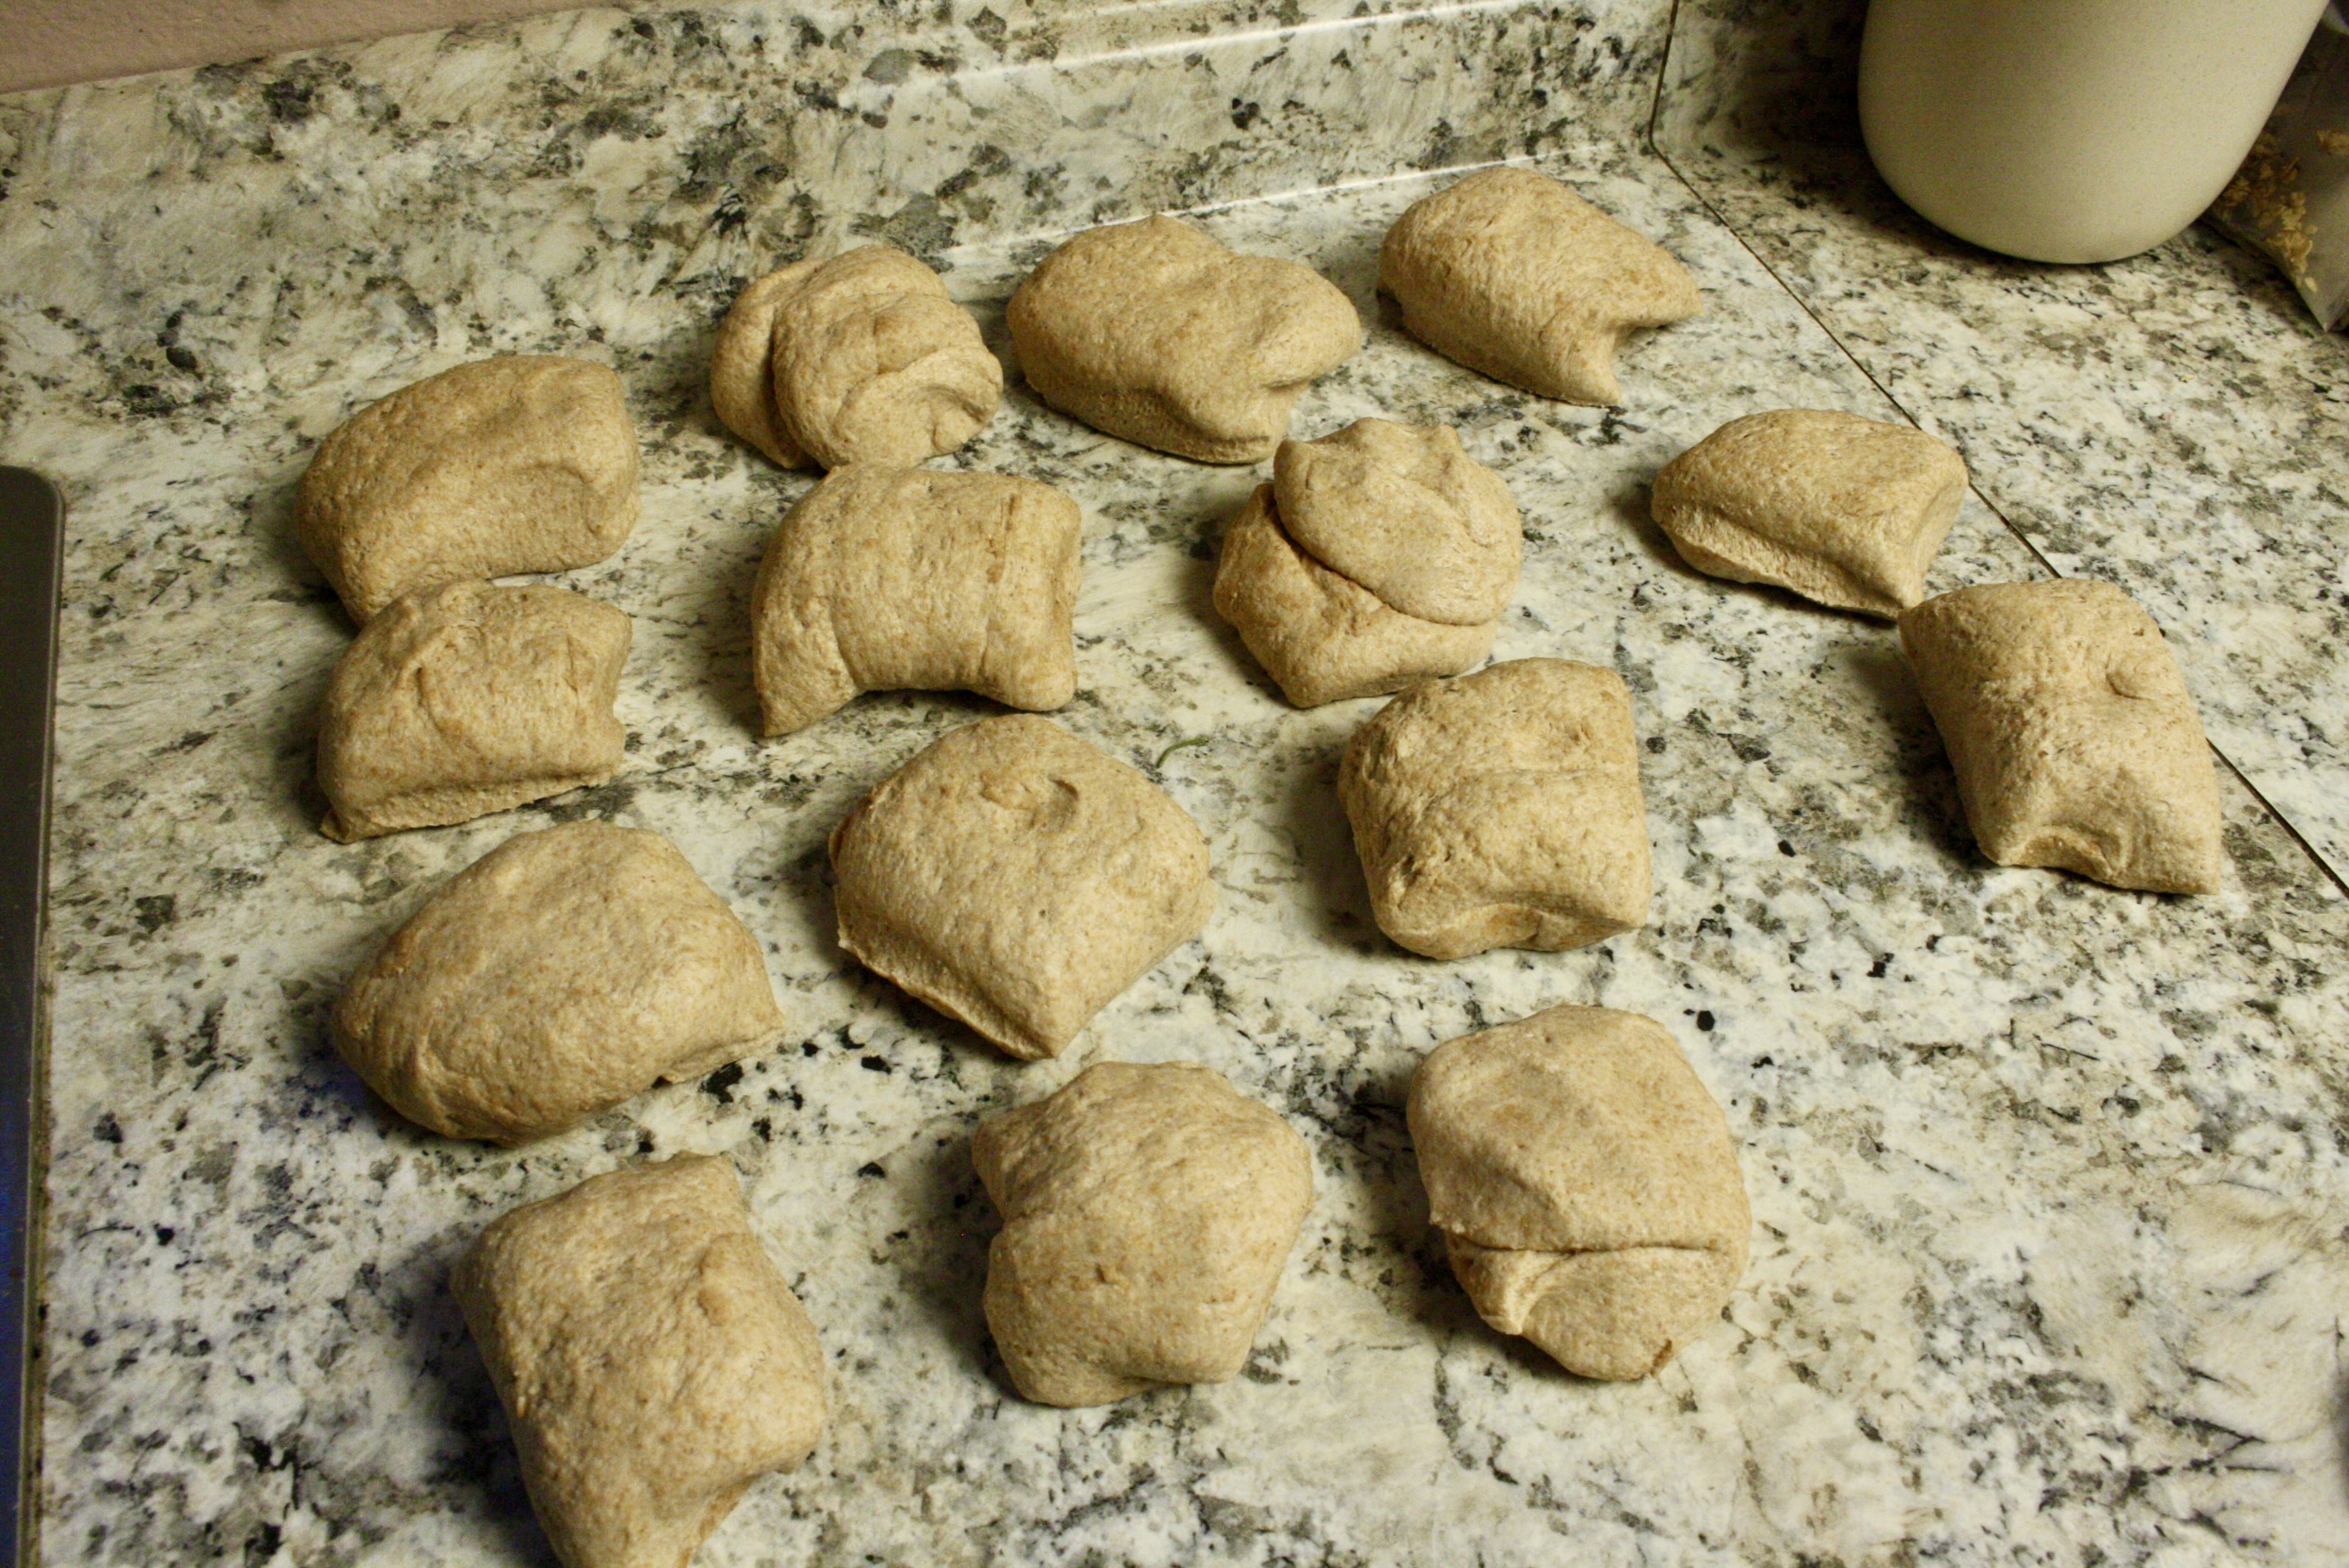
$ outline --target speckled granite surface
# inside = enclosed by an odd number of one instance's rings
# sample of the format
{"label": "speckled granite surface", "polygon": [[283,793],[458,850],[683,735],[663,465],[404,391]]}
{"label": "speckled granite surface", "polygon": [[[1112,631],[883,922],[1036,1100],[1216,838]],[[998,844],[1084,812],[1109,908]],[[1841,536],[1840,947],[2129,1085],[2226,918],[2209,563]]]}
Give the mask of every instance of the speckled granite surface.
{"label": "speckled granite surface", "polygon": [[[1668,14],[1630,3],[1376,20],[1145,7],[1092,16],[869,12],[864,32],[774,9],[574,17],[0,104],[0,457],[58,474],[75,502],[60,697],[44,1557],[60,1563],[544,1563],[492,1397],[444,1288],[449,1262],[492,1214],[643,1154],[727,1153],[831,1353],[833,1425],[804,1470],[758,1484],[699,1563],[2327,1563],[2349,1542],[2342,1315],[2349,1284],[2349,905],[2285,824],[2230,778],[2226,890],[2168,901],[1980,861],[1935,739],[1887,629],[1685,571],[1643,512],[1653,469],[1730,416],[1788,403],[1893,411],[1867,374],[1766,268],[1767,181],[1738,209],[1726,160],[1691,191],[1642,143]],[[854,968],[831,943],[823,838],[858,795],[942,730],[988,710],[969,697],[883,695],[772,746],[750,736],[746,597],[766,530],[803,486],[719,433],[700,385],[712,325],[740,278],[808,243],[877,231],[926,252],[1003,350],[1000,302],[1053,232],[1104,215],[1206,202],[1224,239],[1320,266],[1373,325],[1365,352],[1307,395],[1297,425],[1317,434],[1366,413],[1450,421],[1511,482],[1529,522],[1525,586],[1495,650],[1610,664],[1634,688],[1658,882],[1653,926],[1579,954],[1416,961],[1378,936],[1333,793],[1337,751],[1375,703],[1288,710],[1207,605],[1216,531],[1257,476],[1144,454],[1040,408],[1022,388],[960,461],[1050,480],[1089,520],[1073,729],[1159,778],[1210,837],[1218,913],[1056,1062],[1020,1068]],[[462,357],[502,350],[581,352],[620,369],[645,441],[645,520],[618,558],[565,579],[635,616],[623,777],[542,810],[346,847],[316,835],[311,716],[348,625],[292,542],[286,507],[309,445],[355,406]],[[518,828],[586,812],[667,831],[759,934],[795,1027],[791,1046],[517,1154],[448,1143],[398,1123],[331,1055],[323,1014],[343,977],[435,884]],[[1580,1384],[1478,1323],[1430,1236],[1400,1109],[1412,1066],[1453,1034],[1568,1000],[1642,1010],[1670,1025],[1738,1130],[1757,1222],[1753,1266],[1723,1326],[1645,1384]],[[1096,1056],[1206,1060],[1283,1112],[1315,1148],[1319,1202],[1243,1378],[1073,1413],[1011,1396],[977,1306],[992,1217],[968,1161],[975,1118],[1048,1091]],[[1578,410],[1506,391],[1402,340],[1371,294],[1378,234],[1442,165],[1527,153],[1686,259],[1713,309],[1629,351],[1625,410]],[[2046,571],[1986,506],[1970,505],[1933,576],[1939,586]],[[1993,501],[2065,464],[1987,438],[1969,451]],[[2005,385],[2034,410],[2053,393],[2018,373],[1957,402],[1987,430]],[[2217,733],[2227,708],[2194,634],[2178,638]],[[1949,325],[1931,267],[1906,351]],[[2272,547],[2313,575],[2331,562],[2281,526]],[[1897,328],[1907,273],[1863,303]]]}

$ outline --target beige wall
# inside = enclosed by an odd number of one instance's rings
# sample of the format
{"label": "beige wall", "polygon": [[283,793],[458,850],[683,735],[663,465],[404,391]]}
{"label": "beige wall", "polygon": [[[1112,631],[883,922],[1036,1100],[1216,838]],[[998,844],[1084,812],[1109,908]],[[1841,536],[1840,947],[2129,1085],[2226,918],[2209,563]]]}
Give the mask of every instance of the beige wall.
{"label": "beige wall", "polygon": [[0,0],[0,93],[168,68],[229,62],[286,50],[570,8],[590,0]]}

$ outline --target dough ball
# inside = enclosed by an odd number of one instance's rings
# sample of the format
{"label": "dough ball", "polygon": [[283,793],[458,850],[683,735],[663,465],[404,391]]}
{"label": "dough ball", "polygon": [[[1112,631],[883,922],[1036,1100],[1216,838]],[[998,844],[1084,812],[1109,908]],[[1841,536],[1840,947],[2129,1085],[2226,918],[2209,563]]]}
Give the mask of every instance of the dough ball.
{"label": "dough ball", "polygon": [[605,560],[626,542],[638,516],[638,446],[616,374],[606,366],[564,356],[502,356],[457,366],[389,395],[346,422],[323,441],[298,489],[296,527],[306,552],[360,624],[402,595],[451,582],[576,568]]}
{"label": "dough ball", "polygon": [[853,956],[926,1003],[963,1021],[1016,1058],[1056,1057],[1096,1012],[1204,926],[1214,903],[1205,839],[1183,810],[1139,773],[1042,718],[1007,715],[954,730],[906,763],[854,809],[830,838],[840,943]]}
{"label": "dough ball", "polygon": [[1415,203],[1392,225],[1381,247],[1379,286],[1400,304],[1406,331],[1430,347],[1464,366],[1542,396],[1586,405],[1619,405],[1623,399],[1612,364],[1616,351],[1633,330],[1667,325],[1702,313],[1702,302],[1692,277],[1670,253],[1599,211],[1556,181],[1520,167],[1484,170]]}
{"label": "dough ball", "polygon": [[1474,675],[1421,684],[1396,698],[1360,730],[1344,754],[1338,782],[1381,928],[1402,946],[1432,958],[1455,959],[1499,946],[1555,950],[1582,946],[1645,923],[1650,895],[1650,857],[1629,690],[1613,671],[1543,657],[1499,664]]}
{"label": "dough ball", "polygon": [[721,325],[711,367],[712,405],[728,428],[785,467],[865,463],[906,467],[962,447],[991,419],[1000,404],[1003,374],[969,314],[953,302],[936,273],[915,258],[889,246],[871,244],[825,260],[802,260],[747,286]]}
{"label": "dough ball", "polygon": [[1056,249],[1022,282],[1009,302],[1007,315],[1024,376],[1044,402],[1104,432],[1180,456],[1214,463],[1251,463],[1271,456],[1307,384],[1348,359],[1362,342],[1360,319],[1343,293],[1307,267],[1289,261],[1237,254],[1189,223],[1163,216],[1086,231]]}
{"label": "dough ball", "polygon": [[599,1175],[556,1197],[512,1210],[488,1227],[454,1271],[452,1287],[506,1412],[533,1511],[565,1568],[681,1568],[761,1473],[796,1469],[814,1449],[825,1419],[823,1355],[813,1325],[752,1232],[732,1167],[720,1159],[685,1157]]}
{"label": "dough ball", "polygon": [[1700,571],[1735,581],[1775,583],[1824,604],[1892,619],[1924,597],[1924,575],[1954,521],[1969,480],[1959,453],[1919,429],[1839,412],[1790,409],[1744,417],[1723,426],[1659,471],[1651,494],[1651,511],[1685,561]]}
{"label": "dough ball", "polygon": [[1095,1064],[1048,1099],[982,1121],[974,1136],[974,1161],[1005,1224],[991,1246],[984,1307],[997,1346],[1023,1397],[1063,1408],[1109,1403],[1159,1385],[1226,1381],[1242,1369],[1312,1200],[1309,1150],[1302,1139],[1273,1110],[1241,1096],[1216,1072],[1195,1065]]}
{"label": "dough ball", "polygon": [[1506,610],[1517,584],[1522,549],[1522,520],[1500,475],[1468,457],[1453,428],[1416,426],[1363,418],[1319,441],[1283,441],[1276,454],[1275,495],[1282,528],[1298,545],[1323,564],[1365,588],[1392,608],[1420,619],[1464,626],[1491,624]]}
{"label": "dough ball", "polygon": [[517,1145],[566,1130],[665,1079],[695,1078],[754,1051],[784,1028],[757,941],[663,836],[585,820],[517,835],[450,880],[393,936],[353,981],[332,1014],[335,1044],[367,1084],[407,1118],[442,1135]]}
{"label": "dough ball", "polygon": [[939,472],[855,465],[833,470],[787,514],[769,547],[753,595],[753,667],[766,735],[796,730],[839,708],[864,690],[963,688],[1025,710],[1064,706],[1076,691],[1072,614],[1079,583],[1082,518],[1076,503],[1044,483],[986,472]]}
{"label": "dough ball", "polygon": [[626,614],[574,593],[546,585],[496,586],[468,581],[425,590],[398,601],[364,626],[331,676],[319,728],[319,782],[332,807],[321,831],[343,842],[414,828],[457,823],[607,779],[623,762],[626,732],[613,713],[618,681],[632,635]]}
{"label": "dough ball", "polygon": [[1226,531],[1213,592],[1215,606],[1294,706],[1307,707],[1340,699],[1384,695],[1432,676],[1455,675],[1473,668],[1491,652],[1498,623],[1463,626],[1420,619],[1390,607],[1372,592],[1305,553],[1283,529],[1272,484],[1259,487]]}
{"label": "dough ball", "polygon": [[2057,867],[2123,888],[2184,893],[2217,892],[2222,875],[2221,816],[2215,769],[2192,699],[2156,622],[2123,591],[2104,582],[2061,580],[1971,587],[1929,600],[1899,616],[1900,637],[1953,766],[1966,815],[1984,854],[2002,865]]}
{"label": "dough ball", "polygon": [[1425,1058],[1413,1078],[1406,1114],[1434,1223],[1444,1234],[1454,1271],[1485,1321],[1502,1333],[1527,1337],[1572,1372],[1592,1378],[1633,1379],[1652,1373],[1718,1318],[1747,1262],[1752,1216],[1724,1117],[1663,1026],[1644,1016],[1604,1008],[1563,1006],[1447,1042]]}

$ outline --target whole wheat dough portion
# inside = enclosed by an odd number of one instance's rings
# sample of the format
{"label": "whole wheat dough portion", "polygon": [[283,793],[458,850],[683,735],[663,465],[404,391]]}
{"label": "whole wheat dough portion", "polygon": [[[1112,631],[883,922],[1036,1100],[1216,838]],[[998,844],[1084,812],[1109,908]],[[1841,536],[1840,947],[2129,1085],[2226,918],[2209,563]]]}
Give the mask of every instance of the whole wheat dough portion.
{"label": "whole wheat dough portion", "polygon": [[578,594],[546,585],[498,586],[470,581],[426,590],[398,601],[365,625],[330,678],[320,726],[318,777],[332,808],[321,831],[344,842],[418,827],[453,824],[605,780],[624,761],[626,733],[613,710],[632,634],[626,614]]}
{"label": "whole wheat dough portion", "polygon": [[559,1196],[513,1209],[487,1228],[454,1270],[451,1285],[506,1413],[534,1513],[565,1568],[682,1568],[761,1473],[796,1469],[814,1449],[826,1418],[823,1352],[812,1323],[752,1231],[732,1167],[719,1158],[682,1157],[595,1176]]}
{"label": "whole wheat dough portion", "polygon": [[861,692],[880,689],[964,689],[1025,710],[1059,708],[1072,697],[1076,686],[1072,616],[1081,572],[1081,515],[1076,502],[1039,481],[989,473],[935,472],[855,465],[833,470],[787,514],[771,544],[753,592],[753,671],[767,736],[794,731],[839,708]]}
{"label": "whole wheat dough portion", "polygon": [[446,1136],[516,1145],[566,1130],[665,1079],[695,1078],[752,1052],[784,1028],[757,941],[661,835],[586,820],[517,835],[450,880],[387,944],[352,982],[333,1011],[332,1034],[338,1049],[369,1086],[409,1119]]}
{"label": "whole wheat dough portion", "polygon": [[1645,923],[1650,896],[1650,858],[1629,689],[1615,673],[1564,660],[1528,659],[1501,663],[1470,676],[1420,684],[1388,704],[1350,741],[1340,769],[1340,793],[1367,877],[1375,919],[1394,942],[1425,956],[1450,960],[1504,945],[1549,951],[1581,946]]}
{"label": "whole wheat dough portion", "polygon": [[503,356],[456,366],[385,397],[346,422],[324,440],[299,486],[295,521],[304,547],[360,624],[404,594],[458,581],[570,569],[603,561],[625,543],[638,516],[638,445],[616,375],[606,366],[562,356]]}
{"label": "whole wheat dough portion", "polygon": [[1462,626],[1491,626],[1506,609],[1516,589],[1522,552],[1522,525],[1517,509],[1501,476],[1469,457],[1452,428],[1363,418],[1319,441],[1283,441],[1276,455],[1274,491],[1281,528],[1300,549],[1396,611],[1419,619]]}
{"label": "whole wheat dough portion", "polygon": [[2220,805],[2211,753],[2181,673],[2153,619],[2119,588],[2101,582],[2060,580],[1976,586],[1928,600],[1899,617],[1900,636],[1954,769],[1968,821],[1986,856],[2002,865],[2059,867],[2118,887],[2180,893],[2217,892],[2224,871]]}
{"label": "whole wheat dough portion", "polygon": [[831,836],[840,943],[858,961],[1024,1060],[1058,1055],[1097,1012],[1204,925],[1214,903],[1205,839],[1183,810],[1143,776],[1045,719],[1008,715],[954,730],[905,764],[863,800]]}
{"label": "whole wheat dough portion", "polygon": [[1259,487],[1226,531],[1218,562],[1213,602],[1291,704],[1303,708],[1346,698],[1385,695],[1428,677],[1453,675],[1475,667],[1491,650],[1498,623],[1462,626],[1421,619],[1390,607],[1370,591],[1304,553],[1284,531],[1270,484]]}
{"label": "whole wheat dough portion", "polygon": [[1624,402],[1612,361],[1631,331],[1674,323],[1702,313],[1702,302],[1692,278],[1669,253],[1609,217],[1554,180],[1518,167],[1483,170],[1415,203],[1392,225],[1381,246],[1379,283],[1402,308],[1405,330],[1428,346],[1471,369],[1540,395],[1590,406]]}
{"label": "whole wheat dough portion", "polygon": [[713,406],[728,427],[784,467],[862,463],[908,466],[962,447],[994,417],[1001,398],[1003,374],[969,314],[953,302],[936,272],[892,246],[871,245],[785,267],[747,286],[721,325],[710,371]]}
{"label": "whole wheat dough portion", "polygon": [[1743,418],[1722,427],[1660,470],[1651,493],[1651,513],[1692,566],[1718,577],[1781,585],[1821,603],[1892,619],[1924,597],[1925,574],[1956,518],[1969,481],[1962,458],[1947,445],[1912,428],[1833,411],[1785,409]]}
{"label": "whole wheat dough portion", "polygon": [[1024,376],[1044,402],[1101,430],[1166,452],[1211,463],[1250,463],[1271,456],[1307,384],[1349,358],[1362,342],[1361,321],[1344,293],[1299,263],[1235,253],[1188,222],[1157,217],[1084,232],[1056,249],[1020,284],[1008,305],[1008,320]]}
{"label": "whole wheat dough portion", "polygon": [[1243,1367],[1312,1200],[1310,1154],[1303,1140],[1272,1110],[1238,1094],[1218,1073],[1198,1065],[1097,1063],[1050,1098],[980,1122],[973,1141],[975,1163],[1005,1222],[991,1246],[984,1308],[999,1353],[1023,1397],[1063,1408],[1109,1403],[1159,1385],[1226,1381]]}
{"label": "whole wheat dough portion", "polygon": [[1451,1041],[1429,1055],[1414,1075],[1406,1113],[1434,1224],[1444,1233],[1454,1271],[1485,1320],[1501,1332],[1527,1337],[1578,1376],[1624,1380],[1651,1374],[1718,1317],[1746,1264],[1752,1217],[1725,1119],[1667,1031],[1649,1017],[1609,1009],[1563,1006]]}

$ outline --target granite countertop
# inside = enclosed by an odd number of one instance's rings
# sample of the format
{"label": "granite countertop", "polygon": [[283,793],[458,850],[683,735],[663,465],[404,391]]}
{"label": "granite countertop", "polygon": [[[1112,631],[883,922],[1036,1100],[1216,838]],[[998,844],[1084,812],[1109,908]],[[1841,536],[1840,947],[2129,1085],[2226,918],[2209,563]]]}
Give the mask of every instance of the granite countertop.
{"label": "granite countertop", "polygon": [[[62,1563],[545,1563],[501,1414],[445,1287],[450,1263],[492,1215],[639,1157],[725,1154],[828,1351],[833,1421],[806,1467],[756,1484],[699,1563],[2349,1563],[2349,758],[2343,750],[2344,353],[2255,263],[2200,232],[2109,269],[2029,268],[1967,250],[1900,213],[1824,105],[1847,86],[1852,8],[1757,0],[1597,0],[1351,14],[1336,0],[1069,8],[942,4],[585,12],[0,101],[0,459],[52,473],[70,497],[57,738],[42,1560]],[[811,247],[882,236],[932,261],[1003,353],[1002,301],[1055,236],[1099,220],[1185,210],[1234,246],[1309,261],[1350,294],[1371,329],[1365,351],[1307,393],[1296,428],[1318,435],[1364,414],[1448,423],[1511,483],[1528,523],[1524,585],[1495,650],[1609,665],[1633,689],[1657,886],[1651,926],[1578,953],[1415,960],[1379,935],[1333,790],[1337,753],[1376,703],[1288,709],[1207,603],[1219,528],[1260,475],[1148,454],[1043,409],[1015,377],[1002,416],[951,462],[1051,481],[1087,513],[1077,698],[1059,720],[1162,783],[1209,837],[1216,914],[1055,1061],[1019,1066],[861,971],[833,943],[823,839],[864,789],[986,703],[956,695],[881,694],[772,744],[752,735],[746,600],[767,531],[805,486],[719,429],[703,384],[716,320],[743,281]],[[629,612],[628,764],[612,784],[469,825],[338,846],[318,835],[313,716],[351,627],[291,535],[290,493],[316,439],[361,405],[450,364],[500,351],[582,354],[620,372],[644,444],[644,520],[617,557],[559,579]],[[1789,405],[1913,418],[1964,449],[1977,482],[1932,585],[2062,574],[2119,580],[2166,624],[2220,752],[2230,871],[2215,896],[2165,899],[1984,862],[1889,629],[1688,572],[1645,515],[1654,469],[1730,417]],[[442,880],[519,829],[591,814],[667,832],[759,936],[793,1027],[788,1046],[515,1152],[434,1139],[369,1098],[326,1042],[325,1012],[347,975]],[[1721,1326],[1642,1383],[1586,1384],[1478,1322],[1430,1233],[1401,1109],[1416,1061],[1454,1034],[1572,1001],[1662,1019],[1730,1114],[1755,1214],[1753,1263]],[[978,1306],[993,1215],[968,1161],[971,1126],[1103,1058],[1202,1060],[1282,1113],[1314,1149],[1318,1202],[1241,1378],[1070,1412],[1013,1396]],[[1371,287],[1384,225],[1454,169],[1530,159],[1684,259],[1710,310],[1626,351],[1624,408],[1578,409],[1500,388],[1404,339]]]}

